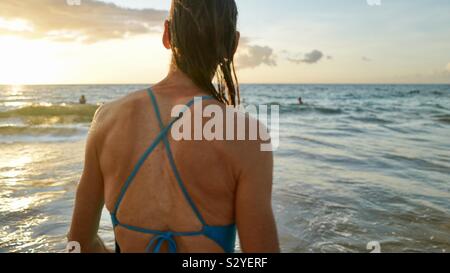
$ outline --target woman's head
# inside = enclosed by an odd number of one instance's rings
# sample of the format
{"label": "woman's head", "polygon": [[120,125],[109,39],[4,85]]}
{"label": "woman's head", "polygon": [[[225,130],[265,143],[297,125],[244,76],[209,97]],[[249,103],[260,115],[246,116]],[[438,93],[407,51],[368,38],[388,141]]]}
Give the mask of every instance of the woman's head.
{"label": "woman's head", "polygon": [[[238,105],[240,100],[238,83],[234,67],[234,55],[236,51],[239,39],[239,32],[237,32],[237,19],[238,13],[235,0],[173,0],[169,19],[166,23],[165,30],[165,46],[172,49],[174,65],[183,72],[197,85],[210,93],[220,101],[232,105]],[[213,83],[213,77],[217,76],[217,89]]]}

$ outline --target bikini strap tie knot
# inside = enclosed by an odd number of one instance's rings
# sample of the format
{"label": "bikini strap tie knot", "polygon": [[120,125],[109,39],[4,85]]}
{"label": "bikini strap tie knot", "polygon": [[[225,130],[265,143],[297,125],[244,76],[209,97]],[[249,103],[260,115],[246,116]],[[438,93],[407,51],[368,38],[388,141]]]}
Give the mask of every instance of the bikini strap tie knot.
{"label": "bikini strap tie knot", "polygon": [[159,253],[162,246],[164,242],[167,242],[168,244],[169,249],[169,253],[176,253],[177,247],[176,243],[174,239],[174,234],[171,232],[164,232],[164,233],[154,236],[146,248],[146,252],[148,253],[152,252],[155,253]]}

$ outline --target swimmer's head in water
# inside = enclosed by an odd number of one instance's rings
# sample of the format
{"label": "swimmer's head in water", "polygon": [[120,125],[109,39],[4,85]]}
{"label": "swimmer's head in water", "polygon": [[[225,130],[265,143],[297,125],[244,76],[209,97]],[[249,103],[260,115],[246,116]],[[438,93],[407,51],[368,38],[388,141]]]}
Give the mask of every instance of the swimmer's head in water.
{"label": "swimmer's head in water", "polygon": [[[173,56],[173,64],[191,78],[196,85],[205,90],[220,101],[230,105],[238,105],[240,100],[239,88],[234,65],[234,57],[239,41],[239,33],[237,29],[237,21],[238,13],[235,0],[173,0],[169,20],[165,22],[164,45],[172,50]],[[217,87],[212,83],[215,75],[217,79]]]}

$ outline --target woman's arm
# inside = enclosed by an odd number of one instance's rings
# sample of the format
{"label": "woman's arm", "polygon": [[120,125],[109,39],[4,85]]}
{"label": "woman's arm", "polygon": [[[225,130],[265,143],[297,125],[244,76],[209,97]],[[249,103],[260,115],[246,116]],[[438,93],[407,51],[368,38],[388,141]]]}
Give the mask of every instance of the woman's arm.
{"label": "woman's arm", "polygon": [[238,183],[236,201],[236,218],[240,241],[243,252],[258,253],[276,253],[280,251],[276,226],[272,209],[272,190],[273,168],[273,154],[270,152],[260,152],[260,141],[254,141],[248,144],[249,150],[244,159],[243,166]]}
{"label": "woman's arm", "polygon": [[81,247],[81,252],[109,252],[98,235],[98,231],[102,210],[104,206],[104,195],[103,178],[100,167],[97,151],[97,139],[99,134],[98,129],[99,122],[98,119],[99,110],[96,114],[89,133],[86,146],[84,170],[77,191],[75,205],[70,231],[68,235],[68,240],[80,243]]}

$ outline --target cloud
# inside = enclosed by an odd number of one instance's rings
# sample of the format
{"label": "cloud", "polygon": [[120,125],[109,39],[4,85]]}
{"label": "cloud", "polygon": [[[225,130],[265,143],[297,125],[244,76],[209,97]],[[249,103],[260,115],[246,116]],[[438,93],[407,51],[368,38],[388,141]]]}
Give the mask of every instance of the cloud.
{"label": "cloud", "polygon": [[276,58],[274,54],[274,50],[268,46],[252,45],[249,44],[249,39],[244,37],[243,36],[240,43],[239,50],[236,56],[236,61],[237,67],[241,69],[248,68],[254,68],[260,66],[260,65],[275,66],[277,65]]}
{"label": "cloud", "polygon": [[[322,52],[318,50],[314,50],[310,52],[299,58],[294,58],[288,57],[287,60],[294,63],[299,64],[301,63],[312,64],[318,63],[324,56],[323,52]],[[330,59],[330,55],[326,58]]]}
{"label": "cloud", "polygon": [[373,61],[369,58],[364,56],[360,59],[362,59],[362,61],[369,62]]}
{"label": "cloud", "polygon": [[449,72],[450,74],[450,63],[448,63],[446,67],[447,72]]}
{"label": "cloud", "polygon": [[16,35],[28,38],[33,38],[38,39],[47,38],[58,41],[78,41],[90,43],[105,40],[114,39],[156,32],[168,15],[167,11],[151,9],[133,9],[120,7],[114,4],[107,3],[93,0],[82,0],[80,6],[69,6],[65,0],[29,0],[25,1],[11,0],[0,0],[0,35]]}

